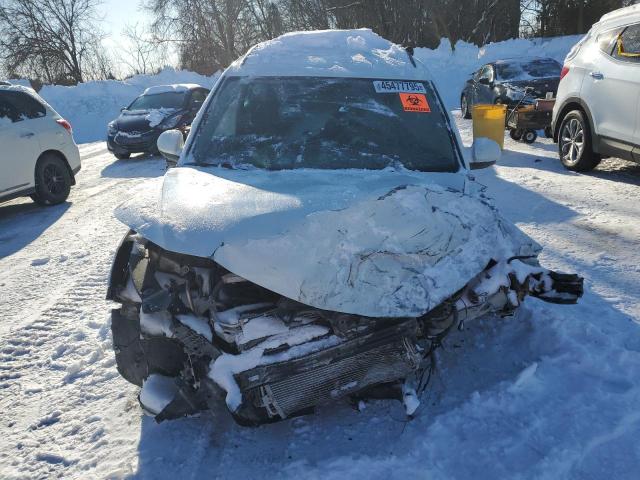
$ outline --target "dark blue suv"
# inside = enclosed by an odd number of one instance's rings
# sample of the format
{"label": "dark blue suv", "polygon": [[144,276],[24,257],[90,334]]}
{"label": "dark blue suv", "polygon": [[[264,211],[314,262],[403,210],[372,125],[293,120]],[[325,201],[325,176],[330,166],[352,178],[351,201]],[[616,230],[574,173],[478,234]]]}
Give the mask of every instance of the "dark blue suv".
{"label": "dark blue suv", "polygon": [[173,85],[158,86],[149,88],[140,96],[135,99],[128,107],[122,109],[120,116],[108,124],[107,140],[108,148],[119,160],[129,158],[132,153],[158,153],[156,142],[158,137],[163,131],[171,129],[180,129],[186,134],[195,116],[207,97],[209,90],[199,85],[193,84],[179,84]]}

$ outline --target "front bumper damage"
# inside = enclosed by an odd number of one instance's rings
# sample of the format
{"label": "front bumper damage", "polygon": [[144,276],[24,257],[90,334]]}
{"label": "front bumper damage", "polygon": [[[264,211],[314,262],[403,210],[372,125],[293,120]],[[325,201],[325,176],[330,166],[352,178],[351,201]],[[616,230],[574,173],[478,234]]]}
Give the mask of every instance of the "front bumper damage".
{"label": "front bumper damage", "polygon": [[[130,232],[119,247],[113,265],[107,297],[121,304],[112,314],[113,341],[118,370],[129,381],[142,387],[141,404],[158,422],[208,409],[219,411],[225,404],[237,422],[252,426],[305,413],[317,406],[345,397],[377,395],[376,389],[390,391],[405,402],[408,414],[413,412],[422,373],[430,367],[433,353],[449,332],[476,318],[488,314],[511,315],[527,295],[558,303],[575,303],[582,294],[583,278],[551,271],[539,266],[535,257],[515,258],[492,262],[463,288],[432,310],[417,318],[374,318],[313,308],[269,291],[226,270],[211,259],[171,253]],[[159,400],[152,386],[159,379],[169,383],[169,393]]]}
{"label": "front bumper damage", "polygon": [[148,131],[137,134],[122,133],[118,132],[114,134],[108,133],[107,138],[107,147],[110,152],[116,154],[125,154],[149,152],[154,152],[158,150],[156,144],[159,136],[162,132],[162,130],[153,129]]}

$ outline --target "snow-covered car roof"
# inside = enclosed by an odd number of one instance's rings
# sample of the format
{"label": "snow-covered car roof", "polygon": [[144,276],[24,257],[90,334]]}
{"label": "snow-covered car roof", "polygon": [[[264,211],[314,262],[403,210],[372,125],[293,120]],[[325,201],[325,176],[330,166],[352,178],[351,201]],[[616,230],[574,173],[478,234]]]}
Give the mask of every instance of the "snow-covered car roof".
{"label": "snow-covered car roof", "polygon": [[206,88],[198,84],[173,84],[169,85],[163,85],[153,86],[146,89],[143,93],[143,95],[152,95],[164,93],[177,92],[183,92],[191,90],[198,88]]}
{"label": "snow-covered car roof", "polygon": [[0,91],[19,91],[27,93],[31,95],[37,95],[37,94],[34,89],[24,86],[20,85],[8,84],[0,84]]}
{"label": "snow-covered car roof", "polygon": [[231,65],[227,71],[229,74],[243,76],[311,76],[368,78],[402,80],[428,80],[432,78],[426,67],[417,60],[411,58],[405,49],[381,37],[368,29],[335,30],[292,32],[258,44]]}

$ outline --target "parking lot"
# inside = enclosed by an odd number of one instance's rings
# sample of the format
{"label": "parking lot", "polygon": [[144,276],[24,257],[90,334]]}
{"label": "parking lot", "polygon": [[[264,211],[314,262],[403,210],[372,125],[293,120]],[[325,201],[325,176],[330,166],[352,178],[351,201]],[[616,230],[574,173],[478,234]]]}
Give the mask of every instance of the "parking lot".
{"label": "parking lot", "polygon": [[[445,447],[458,453],[439,460],[462,475],[483,467],[499,476],[489,456],[464,461],[481,446],[499,450],[515,449],[544,473],[540,458],[560,462],[562,455],[578,455],[578,451],[555,452],[554,441],[566,446],[582,435],[602,436],[600,449],[573,463],[606,462],[608,442],[628,437],[631,446],[638,419],[628,418],[618,406],[638,398],[639,390],[623,352],[640,352],[640,341],[629,332],[640,316],[640,225],[636,219],[640,187],[640,166],[614,159],[605,160],[594,172],[586,175],[572,173],[560,166],[555,145],[545,138],[529,146],[506,138],[504,155],[498,167],[473,173],[485,185],[500,210],[544,246],[543,261],[548,267],[584,275],[587,290],[583,301],[576,307],[555,307],[531,300],[518,324],[483,321],[458,334],[451,343],[456,355],[443,351],[440,374],[416,420],[406,425],[396,405],[381,401],[355,417],[349,406],[255,430],[194,418],[158,425],[148,418],[142,419],[136,401],[137,389],[118,376],[111,351],[108,312],[110,307],[104,298],[111,257],[126,228],[112,217],[113,208],[148,182],[161,181],[165,162],[156,156],[115,161],[102,142],[81,145],[82,171],[67,203],[44,209],[23,198],[0,205],[0,355],[1,423],[0,462],[26,477],[125,476],[132,472],[149,479],[173,469],[190,479],[207,470],[242,478],[258,471],[265,477],[282,467],[293,477],[300,467],[319,474],[330,461],[337,473],[342,462],[374,462],[383,470],[409,462],[434,461]],[[534,390],[516,401],[533,412],[528,417],[508,410],[489,422],[492,433],[490,441],[472,427],[477,404],[492,405],[513,393],[512,384],[532,388],[529,369],[545,372],[545,365],[560,365],[569,364],[567,372],[554,372],[558,385],[578,377],[582,381],[572,388],[577,400],[563,390],[552,403]],[[610,407],[604,417],[566,432],[554,430],[554,419],[588,403]],[[471,121],[458,120],[463,139],[469,145]],[[466,417],[456,436],[448,439],[447,426]],[[509,424],[519,422],[520,435],[511,437]],[[604,437],[613,425],[618,425],[615,438]],[[240,459],[235,452],[241,442],[245,446]],[[423,442],[428,433],[432,450]],[[573,349],[572,336],[581,345]],[[599,386],[589,391],[589,381]]]}

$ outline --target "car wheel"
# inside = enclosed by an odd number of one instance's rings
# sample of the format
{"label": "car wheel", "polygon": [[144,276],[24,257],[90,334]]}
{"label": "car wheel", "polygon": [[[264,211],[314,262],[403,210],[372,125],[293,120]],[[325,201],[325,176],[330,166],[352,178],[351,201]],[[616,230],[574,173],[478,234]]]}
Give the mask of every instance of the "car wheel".
{"label": "car wheel", "polygon": [[68,198],[72,181],[69,170],[65,162],[59,156],[52,154],[45,154],[38,160],[35,171],[35,192],[31,197],[35,202],[41,205],[55,205],[63,202]]}
{"label": "car wheel", "polygon": [[536,131],[534,130],[526,130],[523,135],[523,139],[527,144],[531,144],[535,142],[538,136]]}
{"label": "car wheel", "polygon": [[562,121],[559,131],[558,146],[560,159],[563,165],[568,169],[574,171],[586,172],[591,170],[599,164],[601,157],[592,151],[592,143],[590,129],[584,115],[581,111],[575,110],[568,113]]}
{"label": "car wheel", "polygon": [[471,119],[472,117],[468,102],[466,95],[463,94],[461,98],[461,112],[464,119]]}
{"label": "car wheel", "polygon": [[510,129],[509,133],[511,138],[516,141],[520,141],[522,138],[523,134],[523,130],[521,129]]}
{"label": "car wheel", "polygon": [[115,153],[114,156],[119,160],[129,159],[131,155],[130,153]]}

